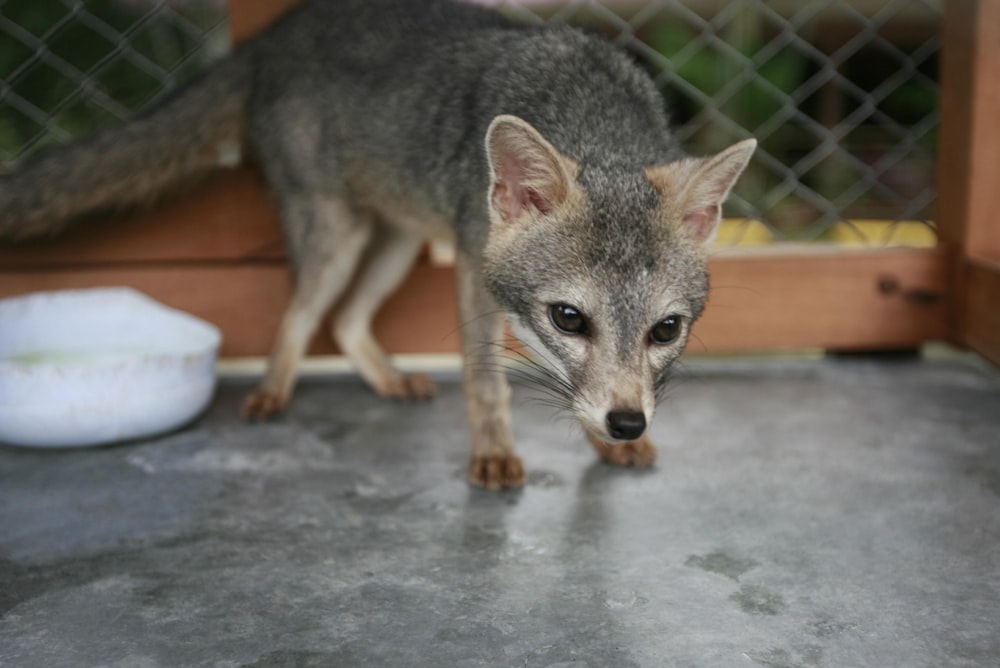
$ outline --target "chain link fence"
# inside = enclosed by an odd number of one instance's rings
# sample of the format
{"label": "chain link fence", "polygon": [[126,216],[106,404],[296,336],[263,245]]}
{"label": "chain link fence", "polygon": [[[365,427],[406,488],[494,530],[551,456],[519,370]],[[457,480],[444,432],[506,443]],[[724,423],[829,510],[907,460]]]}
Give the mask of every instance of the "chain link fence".
{"label": "chain link fence", "polygon": [[128,117],[195,72],[228,48],[224,2],[213,0],[0,0],[0,163],[10,163],[39,148],[114,125]]}
{"label": "chain link fence", "polygon": [[[681,140],[694,152],[711,152],[748,135],[758,138],[761,147],[728,204],[727,214],[738,219],[727,229],[727,243],[767,240],[852,240],[875,244],[888,242],[917,226],[920,238],[933,237],[934,161],[938,124],[937,60],[943,0],[514,0],[482,1],[531,22],[566,22],[589,27],[628,48],[647,67],[662,90]],[[0,160],[8,162],[39,146],[104,127],[133,113],[226,49],[224,9],[220,0],[0,0]]]}
{"label": "chain link fence", "polygon": [[728,240],[839,240],[874,244],[896,242],[933,243],[934,173],[938,123],[937,67],[943,0],[720,0],[590,1],[502,0],[496,4],[527,20],[567,22],[589,26],[634,52],[659,83],[681,139],[694,152],[711,152],[746,136],[756,136],[761,146],[727,206],[727,214],[743,221],[730,227]]}

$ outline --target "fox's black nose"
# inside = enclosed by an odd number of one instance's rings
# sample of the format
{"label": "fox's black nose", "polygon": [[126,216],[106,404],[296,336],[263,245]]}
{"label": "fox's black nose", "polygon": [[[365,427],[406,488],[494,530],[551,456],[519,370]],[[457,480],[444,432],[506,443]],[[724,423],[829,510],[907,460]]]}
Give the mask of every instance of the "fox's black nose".
{"label": "fox's black nose", "polygon": [[623,440],[634,440],[640,437],[643,433],[646,427],[646,420],[643,412],[624,410],[614,410],[607,413],[607,424],[609,435],[613,438]]}

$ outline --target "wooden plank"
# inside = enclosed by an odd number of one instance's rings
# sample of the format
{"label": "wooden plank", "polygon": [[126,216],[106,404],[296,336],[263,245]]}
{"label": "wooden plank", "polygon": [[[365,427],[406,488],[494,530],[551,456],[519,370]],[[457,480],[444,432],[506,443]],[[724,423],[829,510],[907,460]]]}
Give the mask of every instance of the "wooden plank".
{"label": "wooden plank", "polygon": [[711,295],[704,317],[695,327],[690,352],[752,351],[780,348],[817,347],[829,349],[881,349],[918,346],[926,341],[945,338],[948,307],[947,289],[950,273],[947,254],[935,249],[846,250],[796,246],[782,250],[769,249],[720,253],[711,263]]}
{"label": "wooden plank", "polygon": [[20,243],[0,243],[0,269],[119,263],[222,260],[279,260],[284,258],[284,249],[275,211],[258,171],[248,168],[223,171],[186,196],[172,198],[151,210],[111,218],[80,221],[55,237]]}
{"label": "wooden plank", "polygon": [[964,299],[963,327],[965,342],[972,348],[996,365],[1000,366],[1000,262],[970,261],[963,268],[965,292]]}
{"label": "wooden plank", "polygon": [[[269,352],[282,314],[291,294],[291,278],[283,262],[255,262],[251,263],[197,263],[117,267],[113,266],[82,268],[67,267],[35,271],[0,271],[0,298],[38,291],[128,285],[170,306],[184,310],[219,326],[224,334],[223,357],[263,356]],[[458,329],[451,270],[419,264],[408,282],[385,306],[374,324],[375,334],[390,352],[425,353],[451,352],[458,349]],[[312,353],[327,354],[338,352],[329,339],[329,324],[324,324],[314,341]]]}
{"label": "wooden plank", "polygon": [[[826,251],[799,248],[783,252],[770,249],[724,253],[712,260],[712,294],[705,316],[696,326],[690,352],[754,351],[778,348],[819,347],[841,349],[871,349],[905,347],[944,338],[948,311],[946,288],[950,271],[946,254],[939,250]],[[186,310],[221,326],[226,337],[224,356],[266,355],[292,287],[287,270],[281,262],[197,263],[119,267],[61,268],[44,271],[0,271],[0,297],[38,290],[107,285],[131,285],[170,305]],[[403,289],[389,301],[377,318],[376,334],[392,353],[456,352],[460,343],[451,269],[420,263]],[[312,350],[317,353],[335,352],[323,330]]]}

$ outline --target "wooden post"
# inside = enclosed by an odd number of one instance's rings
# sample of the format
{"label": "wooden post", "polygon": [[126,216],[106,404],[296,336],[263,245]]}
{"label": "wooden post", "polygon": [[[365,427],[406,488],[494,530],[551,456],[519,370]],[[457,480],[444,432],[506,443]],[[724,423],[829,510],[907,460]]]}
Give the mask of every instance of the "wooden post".
{"label": "wooden post", "polygon": [[995,363],[1000,364],[1000,205],[1000,3],[993,0],[949,0],[945,4],[941,69],[941,131],[939,141],[939,180],[938,221],[941,240],[952,257],[955,266],[951,338],[956,343],[976,350]]}

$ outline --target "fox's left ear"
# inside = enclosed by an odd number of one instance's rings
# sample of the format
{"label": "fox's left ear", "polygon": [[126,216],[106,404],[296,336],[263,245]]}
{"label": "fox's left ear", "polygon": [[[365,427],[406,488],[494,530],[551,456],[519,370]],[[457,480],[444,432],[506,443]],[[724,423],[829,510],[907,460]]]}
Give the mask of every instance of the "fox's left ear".
{"label": "fox's left ear", "polygon": [[672,208],[691,237],[706,247],[714,241],[721,218],[722,205],[737,180],[746,167],[757,145],[757,141],[751,138],[737,143],[712,156],[701,158],[687,158],[678,162],[646,169],[647,177],[666,199],[670,200]]}
{"label": "fox's left ear", "polygon": [[530,223],[554,212],[571,200],[574,194],[574,180],[579,167],[572,159],[562,155],[530,123],[511,115],[502,115],[495,118],[489,127],[486,137],[486,149],[489,162],[491,180],[488,200],[492,222],[508,225]]}

